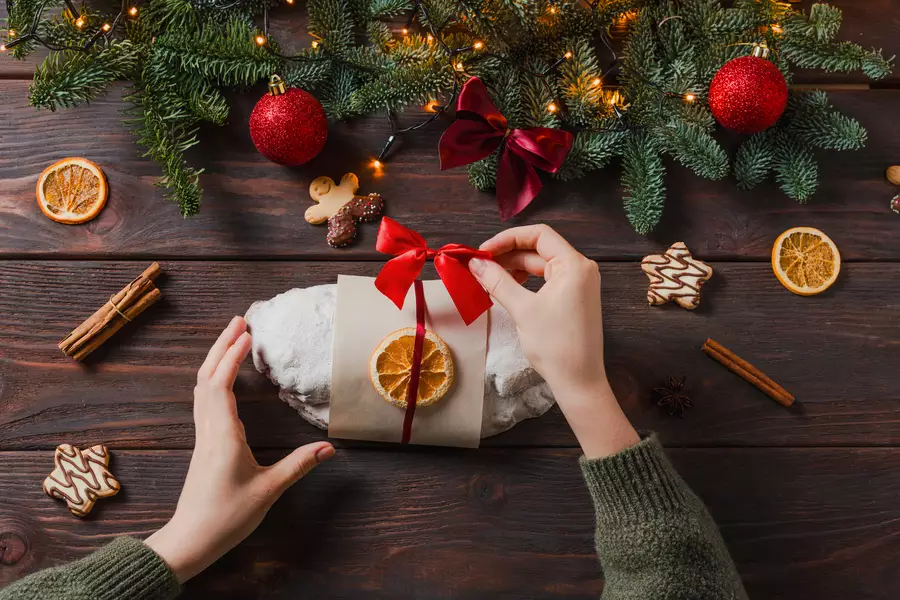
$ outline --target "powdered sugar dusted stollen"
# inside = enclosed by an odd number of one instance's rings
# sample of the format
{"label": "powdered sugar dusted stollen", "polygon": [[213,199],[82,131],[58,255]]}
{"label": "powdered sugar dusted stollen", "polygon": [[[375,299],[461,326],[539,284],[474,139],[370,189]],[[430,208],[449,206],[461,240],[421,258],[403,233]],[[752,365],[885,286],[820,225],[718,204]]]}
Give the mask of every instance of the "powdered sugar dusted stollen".
{"label": "powdered sugar dusted stollen", "polygon": [[[305,420],[322,429],[327,429],[329,416],[332,338],[337,285],[332,284],[300,289],[292,289],[269,300],[255,302],[244,316],[253,335],[252,355],[255,367],[279,387],[279,397],[293,407]],[[489,313],[489,334],[486,357],[484,402],[481,437],[487,437],[506,431],[520,421],[543,415],[555,402],[548,386],[534,370],[524,356],[513,321],[505,310],[495,305]]]}

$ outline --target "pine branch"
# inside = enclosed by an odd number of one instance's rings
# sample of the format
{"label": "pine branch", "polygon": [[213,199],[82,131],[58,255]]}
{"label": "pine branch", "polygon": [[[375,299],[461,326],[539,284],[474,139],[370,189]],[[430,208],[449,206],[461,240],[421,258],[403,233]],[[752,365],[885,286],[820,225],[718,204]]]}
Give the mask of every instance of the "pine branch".
{"label": "pine branch", "polygon": [[660,137],[665,140],[665,150],[683,165],[691,169],[699,176],[713,180],[721,179],[727,175],[729,163],[728,157],[724,150],[711,135],[699,127],[682,122],[660,129]]}
{"label": "pine branch", "polygon": [[223,23],[208,22],[197,28],[184,27],[168,30],[157,38],[153,52],[158,59],[168,63],[187,85],[193,77],[200,77],[228,86],[250,86],[282,68],[282,61],[254,42],[255,30],[240,18],[231,18]]}
{"label": "pine branch", "polygon": [[660,155],[646,134],[639,134],[631,137],[626,146],[623,158],[622,182],[626,193],[624,197],[625,210],[629,221],[637,232],[643,235],[650,233],[655,228],[662,216],[665,197],[665,188],[663,179],[665,172]]}
{"label": "pine branch", "polygon": [[30,102],[33,106],[54,111],[59,107],[72,107],[84,102],[88,102],[104,92],[107,86],[114,81],[125,78],[132,74],[137,65],[139,56],[137,49],[131,42],[125,40],[101,46],[90,52],[67,51],[51,53],[36,69],[34,79],[30,89]]}
{"label": "pine branch", "polygon": [[484,159],[468,165],[467,170],[468,178],[472,186],[481,191],[488,191],[495,188],[499,155],[499,151],[496,151]]}
{"label": "pine branch", "polygon": [[744,142],[738,150],[735,160],[734,173],[740,188],[749,190],[765,180],[773,169],[775,162],[775,150],[771,142],[771,134],[767,132],[762,132],[753,135]]}
{"label": "pine branch", "polygon": [[783,191],[790,197],[804,204],[813,195],[818,185],[818,171],[817,164],[809,148],[798,139],[787,134],[783,133],[775,137],[775,155],[774,168],[777,182]]}
{"label": "pine branch", "polygon": [[598,170],[606,166],[612,158],[621,154],[628,134],[623,131],[614,131],[596,132],[590,131],[580,133],[575,136],[573,145],[556,177],[566,181],[580,178],[590,171]]}
{"label": "pine branch", "polygon": [[179,204],[182,216],[187,217],[199,213],[202,194],[199,184],[199,176],[203,171],[189,166],[184,157],[185,152],[197,143],[197,129],[189,112],[183,108],[175,111],[165,93],[159,96],[154,88],[139,83],[127,98],[133,105],[132,113],[135,117],[131,122],[138,143],[146,149],[144,155],[161,164],[163,175],[156,183],[167,190],[165,198]]}

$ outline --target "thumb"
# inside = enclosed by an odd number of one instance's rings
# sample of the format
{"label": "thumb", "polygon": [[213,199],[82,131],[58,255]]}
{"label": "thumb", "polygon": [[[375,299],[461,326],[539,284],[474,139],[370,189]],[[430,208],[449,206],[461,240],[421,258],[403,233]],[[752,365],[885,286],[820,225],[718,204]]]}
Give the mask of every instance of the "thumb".
{"label": "thumb", "polygon": [[476,258],[469,261],[469,269],[478,281],[493,298],[500,304],[515,318],[516,314],[528,299],[534,294],[520,285],[511,274],[496,262]]}
{"label": "thumb", "polygon": [[312,471],[317,465],[330,459],[336,453],[334,448],[329,442],[317,442],[299,447],[289,455],[270,467],[269,473],[274,486],[282,492]]}

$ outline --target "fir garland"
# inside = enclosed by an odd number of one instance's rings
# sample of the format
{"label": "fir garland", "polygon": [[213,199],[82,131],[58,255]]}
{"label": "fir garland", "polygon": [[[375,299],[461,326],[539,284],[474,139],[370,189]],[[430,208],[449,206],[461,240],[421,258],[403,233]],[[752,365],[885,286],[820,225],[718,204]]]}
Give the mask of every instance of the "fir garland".
{"label": "fir garland", "polygon": [[[704,100],[712,77],[726,61],[747,53],[747,44],[766,42],[789,83],[791,67],[861,72],[873,80],[887,76],[892,63],[879,52],[837,39],[842,17],[839,8],[817,3],[806,14],[774,0],[737,0],[727,9],[716,0],[604,0],[564,2],[545,0],[308,0],[309,30],[317,42],[296,56],[285,56],[268,36],[267,16],[278,0],[149,0],[139,7],[123,3],[118,15],[104,15],[86,7],[77,10],[70,0],[8,0],[6,48],[14,58],[25,58],[39,43],[53,49],[34,74],[31,105],[52,110],[91,101],[113,81],[129,81],[129,123],[146,154],[163,167],[160,184],[186,217],[197,213],[201,204],[200,171],[188,165],[184,153],[196,143],[199,123],[225,124],[229,110],[222,91],[248,87],[278,71],[288,83],[316,94],[332,119],[343,119],[386,111],[391,116],[411,105],[436,103],[441,111],[451,104],[462,78],[481,76],[511,127],[562,127],[576,133],[574,145],[557,177],[570,181],[621,159],[625,211],[635,230],[646,235],[659,223],[665,202],[665,157],[669,157],[707,179],[724,179],[732,168],[730,158],[713,136],[716,124]],[[733,173],[740,187],[751,188],[772,175],[787,195],[803,203],[814,193],[818,180],[814,149],[847,150],[862,147],[867,133],[856,121],[833,110],[823,92],[791,92],[787,111],[773,128],[747,138],[734,157]],[[495,186],[497,158],[495,154],[467,168],[471,183],[483,191]],[[623,56],[616,56],[609,42],[611,32],[625,37]],[[43,15],[61,7],[64,12],[52,18]],[[406,27],[396,24],[406,14]]]}

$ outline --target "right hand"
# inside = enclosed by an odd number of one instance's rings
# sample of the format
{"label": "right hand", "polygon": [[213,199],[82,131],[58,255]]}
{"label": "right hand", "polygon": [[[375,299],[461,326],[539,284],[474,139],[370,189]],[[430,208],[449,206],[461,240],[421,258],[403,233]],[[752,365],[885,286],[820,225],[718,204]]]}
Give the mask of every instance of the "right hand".
{"label": "right hand", "polygon": [[[471,271],[491,296],[508,311],[515,322],[525,356],[548,383],[588,457],[606,456],[636,443],[639,439],[620,409],[608,383],[604,364],[601,298],[601,279],[597,263],[583,256],[555,231],[545,224],[507,229],[481,245],[481,249],[492,252],[495,261],[473,259],[469,265]],[[546,282],[538,292],[532,292],[519,285],[528,274],[545,278]]]}

